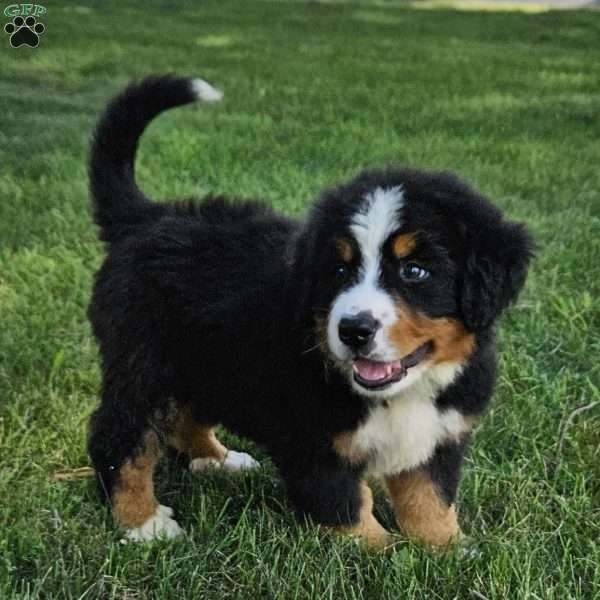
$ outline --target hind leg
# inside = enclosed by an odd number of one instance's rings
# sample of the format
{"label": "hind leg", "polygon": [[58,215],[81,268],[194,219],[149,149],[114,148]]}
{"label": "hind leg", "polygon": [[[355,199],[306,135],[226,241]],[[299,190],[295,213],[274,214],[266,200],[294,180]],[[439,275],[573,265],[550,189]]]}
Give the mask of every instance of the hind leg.
{"label": "hind leg", "polygon": [[153,480],[154,470],[161,452],[158,436],[144,419],[137,420],[135,415],[129,414],[125,415],[112,412],[104,404],[92,417],[89,444],[89,450],[96,473],[98,483],[102,494],[110,503],[113,515],[117,523],[126,530],[126,538],[137,541],[150,540],[157,537],[173,538],[182,532],[180,527],[172,517],[174,511],[169,507],[160,505],[155,497]]}
{"label": "hind leg", "polygon": [[199,423],[194,419],[189,409],[185,407],[179,410],[174,429],[169,441],[176,450],[187,455],[190,459],[189,467],[192,472],[202,471],[208,468],[222,468],[233,471],[255,468],[259,466],[258,462],[246,453],[229,450],[218,440],[212,426]]}

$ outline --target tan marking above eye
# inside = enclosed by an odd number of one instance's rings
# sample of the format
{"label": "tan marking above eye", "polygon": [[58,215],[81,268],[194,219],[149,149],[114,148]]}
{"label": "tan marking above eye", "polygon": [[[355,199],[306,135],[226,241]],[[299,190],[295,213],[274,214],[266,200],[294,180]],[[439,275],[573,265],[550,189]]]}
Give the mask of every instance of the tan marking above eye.
{"label": "tan marking above eye", "polygon": [[407,257],[415,249],[417,236],[416,233],[408,233],[406,234],[400,234],[395,237],[392,243],[392,250],[395,257],[399,259]]}
{"label": "tan marking above eye", "polygon": [[391,326],[389,337],[391,342],[398,349],[402,356],[409,354],[428,341],[433,341],[434,349],[432,357],[434,363],[464,361],[471,355],[475,347],[475,339],[473,334],[467,331],[463,324],[456,319],[448,318],[431,318],[411,308],[404,302],[398,301],[398,308],[399,319]]}
{"label": "tan marking above eye", "polygon": [[343,238],[339,238],[335,242],[339,255],[343,262],[347,263],[351,262],[354,256],[354,252],[353,248],[351,244],[347,239]]}

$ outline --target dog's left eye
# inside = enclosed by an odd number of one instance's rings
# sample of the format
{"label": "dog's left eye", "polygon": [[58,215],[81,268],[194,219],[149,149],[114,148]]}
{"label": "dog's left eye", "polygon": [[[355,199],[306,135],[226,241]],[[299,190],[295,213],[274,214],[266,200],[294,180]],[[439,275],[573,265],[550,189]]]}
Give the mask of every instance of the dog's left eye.
{"label": "dog's left eye", "polygon": [[404,281],[421,281],[428,278],[430,276],[430,272],[419,265],[415,263],[408,263],[402,267],[400,271],[400,275]]}

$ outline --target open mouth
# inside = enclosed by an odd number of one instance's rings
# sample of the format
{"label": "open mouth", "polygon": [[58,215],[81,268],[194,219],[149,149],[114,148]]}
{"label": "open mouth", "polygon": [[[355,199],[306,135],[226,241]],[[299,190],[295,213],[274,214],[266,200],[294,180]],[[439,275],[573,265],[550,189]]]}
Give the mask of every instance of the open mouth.
{"label": "open mouth", "polygon": [[353,363],[354,380],[363,387],[372,390],[377,389],[381,389],[401,380],[405,377],[409,369],[419,364],[430,352],[432,348],[432,342],[427,342],[408,355],[399,360],[387,362],[381,362],[375,361],[365,358],[357,358]]}

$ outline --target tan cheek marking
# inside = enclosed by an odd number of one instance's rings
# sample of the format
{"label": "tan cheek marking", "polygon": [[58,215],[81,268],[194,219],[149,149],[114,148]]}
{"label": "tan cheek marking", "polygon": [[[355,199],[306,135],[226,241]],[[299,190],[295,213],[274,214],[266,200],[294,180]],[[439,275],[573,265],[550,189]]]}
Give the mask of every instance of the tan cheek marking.
{"label": "tan cheek marking", "polygon": [[325,355],[328,351],[328,342],[327,323],[327,319],[323,317],[315,317],[315,334],[318,347]]}
{"label": "tan cheek marking", "polygon": [[401,530],[407,535],[433,546],[445,546],[454,541],[460,539],[461,533],[454,504],[448,505],[442,500],[434,483],[426,472],[422,470],[416,470],[385,478],[393,505],[396,520]]}
{"label": "tan cheek marking", "polygon": [[196,422],[192,416],[190,410],[186,408],[181,408],[178,414],[174,430],[169,439],[169,443],[178,450],[188,455],[191,459],[200,458],[214,458],[223,462],[226,458],[228,450],[220,442],[217,438],[212,427],[207,425]]}
{"label": "tan cheek marking", "polygon": [[412,233],[410,234],[401,234],[395,237],[392,243],[392,250],[395,257],[399,259],[407,257],[414,249],[416,246],[416,234]]}
{"label": "tan cheek marking", "polygon": [[354,465],[358,465],[367,461],[369,457],[364,453],[359,451],[354,448],[354,432],[347,431],[334,436],[333,441],[333,447],[336,453],[342,458]]}
{"label": "tan cheek marking", "polygon": [[467,432],[471,432],[478,424],[480,419],[480,415],[464,415],[463,418]]}
{"label": "tan cheek marking", "polygon": [[462,324],[457,320],[449,318],[430,318],[410,308],[404,303],[399,303],[398,311],[401,316],[391,328],[389,336],[391,341],[400,351],[403,356],[412,352],[420,346],[430,340],[434,342],[433,363],[447,362],[461,362],[467,359],[473,352],[475,345],[475,339],[473,334],[468,332]]}
{"label": "tan cheek marking", "polygon": [[331,528],[338,534],[355,536],[365,541],[369,548],[381,550],[385,549],[391,545],[392,537],[388,531],[379,523],[373,514],[373,499],[371,490],[365,482],[361,482],[361,498],[362,502],[358,524],[352,526]]}
{"label": "tan cheek marking", "polygon": [[129,459],[121,466],[117,483],[111,499],[114,517],[121,526],[128,528],[141,526],[154,515],[158,504],[154,496],[153,481],[153,473],[160,454],[158,438],[153,432],[146,435],[145,446],[143,451],[133,459]]}
{"label": "tan cheek marking", "polygon": [[344,238],[336,239],[336,247],[338,251],[339,255],[343,262],[348,263],[352,261],[354,254],[353,249],[351,244],[348,240]]}

